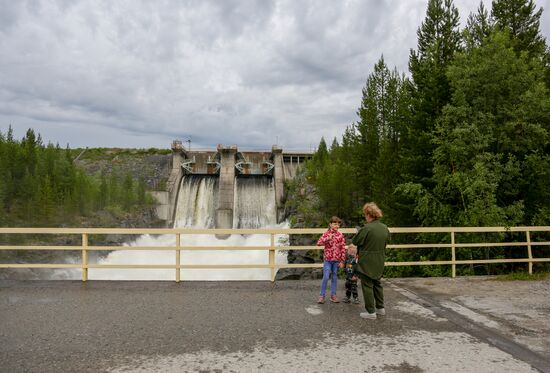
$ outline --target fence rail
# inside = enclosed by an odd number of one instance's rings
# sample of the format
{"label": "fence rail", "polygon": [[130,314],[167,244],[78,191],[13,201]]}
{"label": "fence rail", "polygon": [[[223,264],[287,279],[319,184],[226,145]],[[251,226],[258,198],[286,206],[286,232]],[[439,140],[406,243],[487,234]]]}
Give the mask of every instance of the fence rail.
{"label": "fence rail", "polygon": [[[175,269],[175,282],[180,282],[180,269],[256,269],[265,268],[271,270],[271,281],[275,280],[276,270],[283,268],[322,268],[322,263],[300,264],[275,264],[276,252],[282,250],[322,250],[317,246],[277,246],[275,240],[276,235],[321,235],[325,228],[275,229],[211,229],[165,228],[144,229],[138,228],[127,229],[121,228],[0,228],[0,235],[40,234],[49,235],[81,235],[81,246],[21,245],[0,245],[0,250],[66,250],[81,251],[81,264],[42,264],[20,263],[0,263],[0,268],[40,268],[51,269],[80,268],[82,272],[82,281],[88,281],[88,268],[141,269]],[[451,250],[451,260],[436,261],[386,262],[386,266],[452,265],[452,277],[456,277],[456,266],[465,264],[528,263],[528,270],[531,275],[533,271],[533,263],[550,262],[550,257],[533,258],[532,250],[534,246],[550,246],[550,240],[532,241],[532,233],[541,233],[550,232],[550,226],[524,226],[522,227],[394,227],[389,229],[393,237],[403,234],[413,234],[417,235],[438,233],[449,235],[449,243],[436,242],[430,243],[388,244],[387,249],[431,249]],[[214,264],[210,265],[181,263],[181,251],[213,251],[216,250],[267,250],[269,254],[269,264]],[[88,262],[88,252],[93,251],[114,251],[117,250],[128,250],[175,251],[175,264],[149,264],[145,265],[127,264],[94,264]],[[175,235],[175,244],[171,246],[99,246],[89,245],[89,236],[105,234],[138,235]],[[271,244],[263,246],[190,246],[182,245],[182,236],[197,235],[223,235],[269,235]],[[466,248],[487,248],[489,247],[512,247],[525,248],[525,258],[508,259],[456,260],[457,249]],[[471,233],[515,233],[525,234],[525,240],[516,240],[512,242],[457,242],[457,235]],[[356,229],[344,228],[340,231],[348,236],[356,233]]]}

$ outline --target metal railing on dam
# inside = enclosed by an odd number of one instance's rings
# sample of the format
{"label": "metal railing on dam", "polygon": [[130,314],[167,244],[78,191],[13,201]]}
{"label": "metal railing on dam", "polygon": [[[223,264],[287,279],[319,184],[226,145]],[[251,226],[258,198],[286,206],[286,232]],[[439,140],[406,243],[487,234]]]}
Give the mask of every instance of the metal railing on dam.
{"label": "metal railing on dam", "polygon": [[[271,270],[271,281],[275,281],[276,270],[282,268],[321,268],[323,263],[287,264],[275,263],[276,251],[287,250],[323,250],[318,246],[276,246],[276,235],[321,235],[326,229],[318,228],[283,229],[279,228],[253,229],[194,229],[184,228],[160,229],[134,228],[130,229],[116,228],[0,228],[0,235],[18,235],[22,234],[43,235],[81,235],[81,246],[13,245],[0,245],[0,250],[64,250],[81,251],[81,263],[69,264],[0,263],[0,268],[39,268],[54,269],[73,268],[82,270],[82,281],[87,281],[89,268],[134,269],[175,269],[175,281],[180,282],[180,269],[255,269],[266,268]],[[450,260],[427,261],[386,262],[385,266],[452,265],[452,277],[456,276],[456,265],[503,263],[528,263],[528,271],[532,273],[534,263],[550,262],[550,258],[533,256],[533,247],[550,246],[548,239],[549,226],[525,226],[521,227],[391,227],[392,241],[400,241],[393,238],[400,235],[423,235],[422,243],[392,243],[387,246],[388,250],[395,249],[433,249],[450,250]],[[269,264],[187,264],[181,262],[181,251],[204,251],[227,250],[265,250],[269,252]],[[170,264],[101,264],[89,263],[87,254],[91,251],[114,251],[117,250],[175,251],[175,262]],[[174,246],[89,246],[89,236],[108,234],[135,235],[174,235],[175,242]],[[182,238],[191,235],[266,235],[270,237],[270,244],[261,246],[188,246],[182,243]],[[524,250],[524,258],[503,258],[468,260],[457,260],[457,250],[464,248],[490,248],[492,247],[513,247]],[[515,235],[512,239],[489,242],[489,234],[501,234]],[[457,236],[479,237],[481,233],[484,238],[483,242],[458,242]],[[341,232],[347,235],[356,234],[356,228],[341,228]],[[438,242],[426,243],[428,236]],[[534,233],[540,236],[533,240]]]}

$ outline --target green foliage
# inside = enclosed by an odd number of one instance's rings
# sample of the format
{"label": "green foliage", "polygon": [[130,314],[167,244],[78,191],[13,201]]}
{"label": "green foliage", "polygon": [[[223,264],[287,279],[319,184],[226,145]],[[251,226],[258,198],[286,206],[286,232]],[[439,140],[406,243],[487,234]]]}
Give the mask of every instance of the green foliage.
{"label": "green foliage", "polygon": [[285,203],[285,208],[290,217],[290,222],[292,226],[300,225],[306,227],[316,227],[325,226],[324,221],[325,217],[319,205],[320,201],[316,191],[313,188],[311,184],[312,182],[311,178],[304,173],[300,168],[294,179],[285,182],[285,193],[288,197]]}
{"label": "green foliage", "polygon": [[318,174],[318,170],[322,169],[328,160],[329,156],[328,148],[326,144],[325,139],[322,137],[313,158],[307,165],[309,177],[315,180]]}
{"label": "green foliage", "polygon": [[489,36],[493,30],[493,26],[483,2],[481,1],[476,14],[470,14],[468,18],[466,27],[463,32],[463,38],[467,50],[471,50],[480,46],[485,38]]}
{"label": "green foliage", "polygon": [[328,150],[325,142],[322,138],[318,150],[311,161],[307,163],[305,179],[314,184],[318,199],[317,209],[324,212],[325,216],[338,215],[347,223],[353,225],[361,225],[363,220],[361,208],[365,202],[376,199],[383,208],[397,210],[393,196],[393,189],[401,180],[401,170],[400,135],[405,129],[410,118],[410,93],[408,80],[397,72],[388,69],[382,57],[376,65],[365,86],[361,106],[358,111],[359,121],[347,128],[341,144],[335,139]]}
{"label": "green foliage", "polygon": [[134,181],[131,175],[120,176],[114,171],[108,180],[104,174],[97,178],[88,176],[73,164],[73,152],[70,148],[62,149],[56,144],[43,145],[40,135],[36,135],[32,129],[28,130],[24,138],[20,141],[14,140],[11,126],[6,134],[0,133],[0,225],[5,226],[55,226],[71,224],[78,217],[108,208],[119,208],[125,211],[135,211],[151,205],[152,199],[146,194],[144,181]]}
{"label": "green foliage", "polygon": [[347,217],[347,212],[353,209],[352,197],[353,195],[353,185],[347,181],[347,177],[352,171],[350,164],[341,163],[336,161],[328,163],[320,170],[317,177],[316,188],[321,201],[320,208],[324,211],[331,211],[333,215]]}
{"label": "green foliage", "polygon": [[[460,31],[458,12],[451,0],[429,0],[425,19],[418,30],[418,47],[410,54],[409,67],[411,79],[387,68],[383,57],[376,63],[363,88],[361,105],[357,112],[358,120],[346,129],[340,142],[335,138],[329,150],[323,138],[312,161],[308,162],[300,189],[308,195],[294,206],[305,221],[322,222],[323,217],[339,215],[347,226],[362,224],[361,206],[368,201],[376,201],[384,212],[384,221],[392,226],[502,226],[550,224],[550,69],[550,55],[539,28],[542,9],[537,11],[532,0],[495,0],[489,12],[481,3],[476,13],[469,16],[465,29]],[[389,250],[388,261],[450,260],[450,251],[438,249]],[[457,250],[457,257],[468,260],[525,257],[521,251],[498,247]],[[450,275],[451,266],[387,267],[387,276],[415,276]],[[457,265],[457,274],[492,274],[526,267],[512,263],[473,266]],[[448,237],[407,237],[408,242],[450,242]],[[512,242],[518,238],[503,235],[493,238],[491,242]],[[461,242],[479,242],[486,238],[464,235]],[[393,242],[406,239],[398,235]]]}
{"label": "green foliage", "polygon": [[451,0],[429,0],[425,19],[418,30],[418,51],[411,51],[409,62],[409,68],[412,76],[411,93],[411,112],[413,119],[408,129],[401,134],[407,137],[403,144],[404,158],[406,172],[414,181],[427,185],[432,174],[433,163],[431,159],[434,146],[431,140],[437,118],[446,104],[450,101],[451,90],[446,73],[447,68],[452,61],[456,52],[460,51],[462,42],[459,27],[459,16],[458,11]]}
{"label": "green foliage", "polygon": [[533,191],[536,186],[525,183],[533,175],[525,173],[528,165],[535,168],[534,159],[540,160],[541,155],[545,153],[549,138],[550,111],[546,109],[550,104],[550,95],[541,81],[542,69],[523,55],[518,57],[511,48],[507,34],[496,32],[479,48],[458,56],[447,72],[454,90],[452,102],[446,106],[438,120],[437,131],[433,140],[436,145],[434,152],[434,187],[430,192],[434,198],[454,211],[450,221],[440,220],[445,223],[456,225],[512,225],[524,222],[523,215],[531,216],[533,211],[524,211],[524,204],[537,204],[532,199],[539,200],[545,196],[544,187]]}
{"label": "green foliage", "polygon": [[546,280],[550,279],[550,272],[543,272],[530,274],[527,272],[515,272],[510,274],[497,276],[492,280],[499,281],[537,281]]}
{"label": "green foliage", "polygon": [[540,32],[540,20],[542,13],[542,8],[535,12],[536,7],[533,0],[494,0],[492,6],[492,17],[498,30],[507,32],[511,37],[513,47],[518,53],[527,52],[530,58],[541,58],[546,52],[547,47],[544,38]]}

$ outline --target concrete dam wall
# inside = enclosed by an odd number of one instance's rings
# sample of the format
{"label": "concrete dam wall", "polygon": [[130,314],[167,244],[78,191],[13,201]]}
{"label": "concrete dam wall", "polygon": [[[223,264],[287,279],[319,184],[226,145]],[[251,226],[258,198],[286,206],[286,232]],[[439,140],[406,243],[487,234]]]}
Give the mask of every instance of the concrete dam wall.
{"label": "concrete dam wall", "polygon": [[[283,217],[284,181],[294,178],[299,167],[314,154],[310,152],[286,152],[274,145],[270,151],[240,151],[236,145],[218,145],[215,150],[188,150],[177,140],[172,145],[172,168],[165,192],[156,192],[156,197],[160,204],[157,209],[157,215],[166,221],[168,226],[182,226],[182,221],[190,222],[205,219],[205,227],[228,228],[256,228],[268,222],[279,222]],[[178,216],[185,209],[187,216]],[[196,226],[194,222],[183,226]],[[211,181],[201,182],[202,177]],[[183,202],[187,206],[181,208]]]}

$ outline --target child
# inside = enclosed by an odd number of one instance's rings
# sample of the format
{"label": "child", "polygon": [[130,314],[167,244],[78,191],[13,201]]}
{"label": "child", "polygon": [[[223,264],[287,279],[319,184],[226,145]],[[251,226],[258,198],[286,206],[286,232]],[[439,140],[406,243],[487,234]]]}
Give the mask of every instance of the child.
{"label": "child", "polygon": [[349,245],[348,248],[346,258],[344,265],[344,270],[346,277],[345,287],[346,291],[346,296],[344,299],[344,303],[350,303],[350,298],[353,294],[353,300],[354,304],[359,304],[358,294],[357,287],[358,278],[356,274],[357,258],[357,247],[353,245]]}
{"label": "child", "polygon": [[330,220],[330,224],[329,228],[321,237],[317,242],[317,246],[324,246],[323,265],[323,278],[318,303],[323,304],[325,301],[325,296],[328,279],[331,278],[331,292],[330,301],[337,304],[339,301],[336,296],[337,282],[337,271],[339,267],[342,268],[346,252],[345,243],[345,239],[342,233],[338,231],[341,221],[338,217],[334,216]]}

